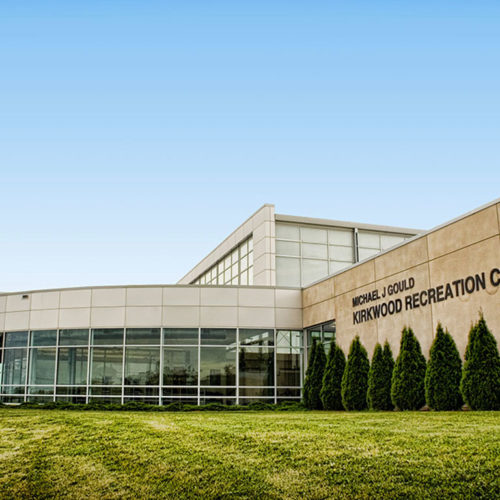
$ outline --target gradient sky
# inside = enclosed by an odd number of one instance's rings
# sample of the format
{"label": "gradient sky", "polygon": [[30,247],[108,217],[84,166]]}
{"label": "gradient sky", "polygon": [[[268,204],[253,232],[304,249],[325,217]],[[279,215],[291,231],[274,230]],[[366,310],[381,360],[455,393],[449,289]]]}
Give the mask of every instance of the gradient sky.
{"label": "gradient sky", "polygon": [[174,283],[263,203],[274,203],[278,213],[420,228],[433,227],[500,196],[500,1],[348,1],[343,2],[249,1],[33,1],[3,0],[0,5],[0,291],[11,291],[55,287],[116,284]]}

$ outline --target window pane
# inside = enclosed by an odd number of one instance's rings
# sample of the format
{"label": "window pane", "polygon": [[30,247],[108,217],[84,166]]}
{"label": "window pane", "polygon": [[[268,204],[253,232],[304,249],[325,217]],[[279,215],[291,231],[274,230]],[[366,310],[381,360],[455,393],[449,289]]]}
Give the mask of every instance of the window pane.
{"label": "window pane", "polygon": [[239,329],[239,339],[240,345],[257,346],[274,346],[274,329]]}
{"label": "window pane", "polygon": [[131,347],[127,347],[125,353],[125,378],[124,383],[127,385],[159,385],[160,348]]}
{"label": "window pane", "polygon": [[54,386],[52,385],[50,386],[38,386],[28,387],[28,393],[31,394],[54,394]]}
{"label": "window pane", "polygon": [[276,257],[276,278],[278,286],[294,286],[298,287],[301,283],[300,276],[300,260],[296,258]]}
{"label": "window pane", "polygon": [[31,349],[30,358],[29,380],[29,384],[35,384],[39,385],[48,384],[54,384],[55,368],[55,362],[56,348],[38,348],[34,349]]}
{"label": "window pane", "polygon": [[160,344],[160,328],[136,328],[132,329],[126,329],[126,344]]}
{"label": "window pane", "polygon": [[303,241],[313,243],[327,243],[327,230],[323,229],[304,227],[300,227],[301,240]]}
{"label": "window pane", "polygon": [[164,385],[197,385],[198,381],[198,347],[186,347],[182,348],[168,348],[164,349],[163,382]]}
{"label": "window pane", "polygon": [[27,356],[27,349],[10,349],[4,351],[3,379],[2,383],[12,385],[20,385],[24,386],[26,374]]}
{"label": "window pane", "polygon": [[312,244],[308,243],[302,243],[302,255],[303,257],[323,259],[327,259],[327,245]]}
{"label": "window pane", "polygon": [[332,274],[351,266],[352,263],[346,262],[330,261],[329,264],[329,270],[330,274]]}
{"label": "window pane", "polygon": [[163,388],[163,396],[167,397],[178,396],[197,396],[198,392],[197,388],[173,387],[172,387],[170,388]]}
{"label": "window pane", "polygon": [[396,235],[381,235],[381,249],[383,250],[389,248],[402,242],[406,239],[402,236]]}
{"label": "window pane", "polygon": [[300,256],[300,244],[297,242],[282,241],[276,240],[276,255]]}
{"label": "window pane", "polygon": [[5,347],[26,347],[28,340],[28,332],[24,331],[17,332],[5,332]]}
{"label": "window pane", "polygon": [[59,345],[88,345],[89,329],[76,329],[74,330],[60,330],[59,335]]}
{"label": "window pane", "polygon": [[198,328],[175,329],[169,328],[164,328],[163,331],[164,338],[163,342],[167,345],[192,344],[198,344]]}
{"label": "window pane", "polygon": [[[257,388],[245,388],[241,387],[239,391],[239,397],[274,397],[274,388],[259,387]],[[271,399],[270,403],[274,403]],[[247,401],[250,402],[252,401]],[[240,403],[243,404],[245,403]]]}
{"label": "window pane", "polygon": [[380,249],[380,238],[378,233],[359,231],[358,236],[358,244],[360,247]]}
{"label": "window pane", "polygon": [[212,388],[208,387],[210,388],[200,388],[200,396],[204,397],[206,396],[210,397],[217,396],[236,396],[236,389],[234,388]]}
{"label": "window pane", "polygon": [[93,345],[108,345],[123,344],[123,329],[93,329]]}
{"label": "window pane", "polygon": [[362,260],[363,260],[379,253],[379,250],[377,249],[371,249],[359,248],[359,259]]}
{"label": "window pane", "polygon": [[334,229],[328,231],[328,240],[329,244],[339,245],[346,246],[353,246],[353,230]]}
{"label": "window pane", "polygon": [[56,344],[57,330],[46,330],[44,331],[31,331],[31,346],[55,346]]}
{"label": "window pane", "polygon": [[276,223],[276,238],[286,239],[299,241],[299,227],[294,225]]}
{"label": "window pane", "polygon": [[241,347],[239,355],[239,381],[240,385],[257,386],[274,386],[274,349],[270,348]]}
{"label": "window pane", "polygon": [[200,354],[200,371],[201,385],[235,385],[236,361],[236,350],[232,348],[206,347],[201,347]]}
{"label": "window pane", "polygon": [[303,331],[299,331],[277,330],[277,347],[295,347],[300,348],[303,344]]}
{"label": "window pane", "polygon": [[303,259],[302,262],[302,284],[305,285],[312,282],[320,279],[328,275],[328,261],[323,261]]}
{"label": "window pane", "polygon": [[276,359],[277,383],[278,386],[301,386],[301,350],[297,349],[293,349],[277,348]]}
{"label": "window pane", "polygon": [[114,347],[106,348],[102,347],[92,349],[92,357],[91,384],[108,385],[122,384],[122,370],[123,352],[122,348]]}
{"label": "window pane", "polygon": [[228,345],[236,343],[236,329],[209,329],[201,328],[201,345]]}
{"label": "window pane", "polygon": [[85,385],[87,378],[88,348],[84,347],[59,348],[59,353],[57,375],[57,384],[80,385]]}
{"label": "window pane", "polygon": [[330,260],[335,260],[348,262],[352,263],[354,259],[353,258],[353,247],[331,246],[329,248],[329,256]]}

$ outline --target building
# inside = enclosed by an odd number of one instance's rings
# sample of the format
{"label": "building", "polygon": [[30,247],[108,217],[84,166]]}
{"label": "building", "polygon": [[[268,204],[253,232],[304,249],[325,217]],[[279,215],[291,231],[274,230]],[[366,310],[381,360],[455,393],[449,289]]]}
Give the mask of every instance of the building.
{"label": "building", "polygon": [[376,343],[388,340],[397,354],[402,327],[411,325],[427,356],[438,321],[448,328],[463,356],[470,326],[482,310],[496,338],[500,340],[500,199],[429,231],[359,224],[274,214],[274,206],[265,204],[175,285],[92,287],[0,294],[0,326],[1,400],[7,403],[62,400],[85,402],[93,400],[123,402],[136,400],[162,405],[176,401],[203,403],[214,401],[245,404],[257,400],[273,402],[300,398],[308,348],[315,337],[327,347],[334,338],[346,353],[354,336],[358,334],[371,356]]}

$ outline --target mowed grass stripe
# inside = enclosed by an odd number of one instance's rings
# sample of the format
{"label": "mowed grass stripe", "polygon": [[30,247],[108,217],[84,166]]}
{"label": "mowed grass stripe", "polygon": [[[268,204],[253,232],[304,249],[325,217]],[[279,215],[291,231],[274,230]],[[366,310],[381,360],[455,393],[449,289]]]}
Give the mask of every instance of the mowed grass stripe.
{"label": "mowed grass stripe", "polygon": [[416,412],[386,413],[283,412],[201,413],[92,412],[1,409],[0,414],[0,494],[1,498],[251,498],[439,498],[462,497],[489,498],[500,497],[500,414],[492,412],[420,413]]}

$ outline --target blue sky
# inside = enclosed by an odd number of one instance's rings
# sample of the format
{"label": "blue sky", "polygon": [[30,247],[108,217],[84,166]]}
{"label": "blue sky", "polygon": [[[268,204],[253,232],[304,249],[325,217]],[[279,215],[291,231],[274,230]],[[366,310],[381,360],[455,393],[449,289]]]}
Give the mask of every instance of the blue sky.
{"label": "blue sky", "polygon": [[174,283],[261,204],[273,202],[281,213],[429,229],[500,196],[500,3],[496,1],[346,2],[102,1],[3,1],[0,6],[0,204],[2,219],[0,235],[0,291],[70,286],[145,283]]}

